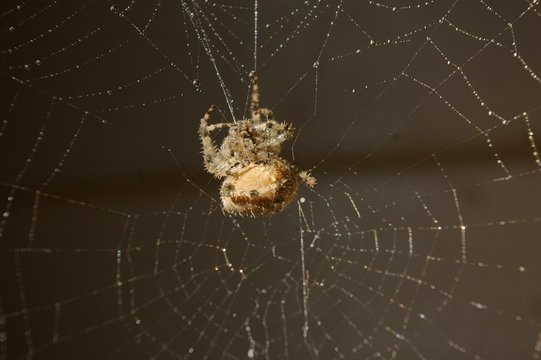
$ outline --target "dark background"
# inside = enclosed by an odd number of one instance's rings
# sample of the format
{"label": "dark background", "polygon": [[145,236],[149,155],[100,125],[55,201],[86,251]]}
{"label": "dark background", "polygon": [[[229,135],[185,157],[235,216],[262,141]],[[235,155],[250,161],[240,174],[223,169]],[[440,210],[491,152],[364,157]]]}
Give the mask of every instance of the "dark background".
{"label": "dark background", "polygon": [[[249,74],[253,69],[254,3],[242,1],[95,1],[2,2],[0,14],[0,193],[0,359],[243,359],[249,357],[272,359],[536,359],[541,353],[540,223],[541,213],[540,168],[536,149],[541,131],[541,52],[539,46],[541,11],[532,1],[304,1],[259,0],[258,69],[262,106],[272,108],[277,118],[294,124],[297,137],[284,147],[283,156],[314,175],[319,183],[313,190],[301,188],[298,199],[281,214],[265,218],[238,218],[222,214],[218,192],[220,183],[203,170],[197,129],[201,117],[212,103],[218,106],[212,122],[232,121],[218,74],[231,97],[236,118],[244,117],[249,88]],[[301,238],[304,245],[305,287],[302,274]],[[303,337],[305,318],[310,329]]]}

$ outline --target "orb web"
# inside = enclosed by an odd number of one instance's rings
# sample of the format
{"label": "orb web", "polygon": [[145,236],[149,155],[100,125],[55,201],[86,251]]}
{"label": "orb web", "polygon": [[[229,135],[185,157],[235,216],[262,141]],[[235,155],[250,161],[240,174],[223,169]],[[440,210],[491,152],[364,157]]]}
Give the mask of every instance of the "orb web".
{"label": "orb web", "polygon": [[[538,359],[541,355],[540,268],[538,259],[541,207],[539,142],[541,95],[539,36],[541,13],[538,0],[326,1],[116,1],[26,2],[1,4],[0,17],[2,95],[0,99],[0,359],[98,358],[123,359]],[[316,188],[301,188],[297,200],[279,215],[252,219],[226,215],[221,208],[217,182],[204,171],[197,131],[199,120],[212,103],[217,105],[217,122],[243,120],[249,111],[250,77],[256,71],[260,79],[261,105],[272,109],[278,119],[294,124],[297,137],[285,146],[284,156],[319,179]]]}

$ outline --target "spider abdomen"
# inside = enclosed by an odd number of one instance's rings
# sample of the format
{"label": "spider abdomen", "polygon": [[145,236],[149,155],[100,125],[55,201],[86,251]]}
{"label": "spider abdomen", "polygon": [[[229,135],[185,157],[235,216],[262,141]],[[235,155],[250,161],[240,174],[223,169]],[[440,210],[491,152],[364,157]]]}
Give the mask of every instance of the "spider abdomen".
{"label": "spider abdomen", "polygon": [[297,193],[299,177],[296,169],[283,159],[276,158],[272,161],[267,163],[250,163],[237,169],[224,179],[220,193],[224,210],[230,213],[252,216],[274,214],[282,211],[293,199]]}

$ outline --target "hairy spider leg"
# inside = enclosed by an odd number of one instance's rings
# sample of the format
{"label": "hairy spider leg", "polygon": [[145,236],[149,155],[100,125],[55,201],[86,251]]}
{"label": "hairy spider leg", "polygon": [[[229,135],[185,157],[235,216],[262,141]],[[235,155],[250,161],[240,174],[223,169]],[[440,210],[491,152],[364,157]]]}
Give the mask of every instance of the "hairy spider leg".
{"label": "hairy spider leg", "polygon": [[250,103],[251,119],[253,119],[255,123],[261,122],[261,115],[264,115],[268,119],[273,119],[273,113],[271,109],[265,108],[259,108],[259,100],[260,94],[259,90],[258,77],[255,73],[252,77],[252,91]]}
{"label": "hairy spider leg", "polygon": [[204,115],[200,122],[199,135],[202,145],[202,151],[206,170],[217,177],[222,178],[228,175],[231,168],[232,168],[239,162],[236,158],[231,156],[220,149],[217,148],[210,135],[212,131],[227,127],[230,128],[238,128],[238,125],[234,123],[221,123],[209,125],[208,122],[215,108],[214,104]]}
{"label": "hairy spider leg", "polygon": [[298,175],[301,182],[308,186],[312,188],[313,187],[316,185],[317,181],[313,176],[312,177],[308,171],[300,171]]}
{"label": "hairy spider leg", "polygon": [[252,91],[250,107],[251,114],[251,118],[256,122],[260,122],[259,96],[259,92],[258,77],[255,73],[252,77]]}
{"label": "hairy spider leg", "polygon": [[272,120],[273,118],[273,114],[272,110],[271,110],[267,108],[262,108],[260,109],[259,110],[259,114],[260,114],[264,115],[267,119],[268,120]]}
{"label": "hairy spider leg", "polygon": [[235,124],[223,123],[207,125],[211,115],[215,108],[215,105],[212,105],[209,109],[204,115],[201,120],[199,130],[199,135],[202,145],[202,150],[204,161],[205,167],[207,171],[217,176],[224,176],[218,168],[220,167],[216,165],[220,162],[222,156],[219,156],[219,152],[210,136],[210,132],[220,128],[233,126]]}
{"label": "hairy spider leg", "polygon": [[269,120],[264,124],[268,126],[273,125],[270,129],[272,135],[266,137],[265,145],[268,147],[269,151],[273,151],[277,155],[281,152],[281,144],[286,141],[290,139],[293,135],[294,130],[292,126],[285,123],[281,123],[274,120]]}

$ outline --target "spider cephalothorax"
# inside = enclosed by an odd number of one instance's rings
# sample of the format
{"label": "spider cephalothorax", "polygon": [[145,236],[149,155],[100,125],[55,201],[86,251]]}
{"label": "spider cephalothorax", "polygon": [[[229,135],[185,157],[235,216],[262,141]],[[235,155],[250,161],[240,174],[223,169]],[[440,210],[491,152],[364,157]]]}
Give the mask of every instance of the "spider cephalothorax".
{"label": "spider cephalothorax", "polygon": [[[294,199],[300,182],[312,187],[317,181],[305,171],[299,171],[296,167],[280,157],[281,144],[292,136],[294,131],[290,124],[275,121],[271,110],[264,108],[259,108],[259,90],[256,76],[254,76],[250,110],[252,117],[231,123],[207,124],[214,107],[213,105],[201,119],[199,134],[202,143],[204,160],[206,170],[218,178],[224,179],[220,192],[224,210],[230,213],[253,216],[273,214],[281,211]],[[228,133],[218,149],[210,136],[211,131],[227,127]]]}

